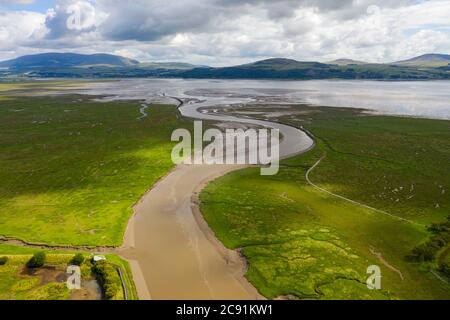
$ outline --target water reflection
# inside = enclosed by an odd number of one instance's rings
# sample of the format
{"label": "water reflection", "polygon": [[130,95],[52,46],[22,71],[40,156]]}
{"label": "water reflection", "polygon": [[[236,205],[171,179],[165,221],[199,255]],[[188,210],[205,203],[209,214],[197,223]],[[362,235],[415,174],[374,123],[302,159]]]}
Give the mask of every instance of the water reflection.
{"label": "water reflection", "polygon": [[174,79],[132,79],[115,82],[97,83],[82,92],[93,94],[113,94],[116,98],[127,99],[143,99],[155,102],[168,102],[168,96],[174,96],[184,98],[192,98],[205,101],[205,105],[221,105],[257,101],[271,103],[300,103],[323,106],[359,108],[369,109],[382,114],[413,116],[442,119],[450,119],[450,81],[383,82],[379,81],[339,81],[327,80],[305,81],[230,80],[196,80]]}

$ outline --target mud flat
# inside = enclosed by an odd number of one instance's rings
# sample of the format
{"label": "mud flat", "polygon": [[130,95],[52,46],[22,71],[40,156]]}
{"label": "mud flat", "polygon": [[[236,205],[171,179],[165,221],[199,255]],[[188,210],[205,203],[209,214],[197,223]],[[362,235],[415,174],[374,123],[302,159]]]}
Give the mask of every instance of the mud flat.
{"label": "mud flat", "polygon": [[257,291],[245,280],[246,264],[238,252],[226,249],[215,239],[207,224],[203,221],[196,204],[192,202],[192,197],[208,182],[223,174],[242,168],[237,166],[226,166],[180,165],[150,191],[135,208],[135,212],[125,237],[124,247],[120,252],[125,258],[132,261],[131,265],[140,299],[261,299]]}

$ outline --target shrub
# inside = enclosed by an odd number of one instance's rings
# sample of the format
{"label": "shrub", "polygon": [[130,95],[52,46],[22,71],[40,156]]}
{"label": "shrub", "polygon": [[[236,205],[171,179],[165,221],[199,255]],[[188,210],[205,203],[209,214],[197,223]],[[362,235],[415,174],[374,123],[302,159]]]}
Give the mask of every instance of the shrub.
{"label": "shrub", "polygon": [[407,258],[412,261],[421,262],[425,261],[430,262],[434,260],[437,253],[443,248],[450,242],[450,216],[445,223],[438,224],[434,224],[427,228],[433,235],[427,242],[420,245],[414,248],[408,256]]}
{"label": "shrub", "polygon": [[445,275],[446,276],[450,278],[450,263],[445,263],[440,266],[439,271]]}
{"label": "shrub", "polygon": [[84,254],[79,253],[77,254],[72,258],[71,263],[72,265],[81,266],[83,263],[85,259],[83,255]]}
{"label": "shrub", "polygon": [[0,257],[0,265],[5,265],[8,261],[8,257]]}
{"label": "shrub", "polygon": [[429,231],[435,234],[447,233],[450,232],[450,215],[445,222],[437,224],[433,224],[430,226],[428,228]]}
{"label": "shrub", "polygon": [[98,276],[98,279],[102,288],[106,299],[110,300],[116,297],[117,293],[119,292],[120,286],[120,279],[118,274],[115,268],[110,264],[106,261],[100,261],[95,264],[93,268],[93,272]]}
{"label": "shrub", "polygon": [[46,256],[45,252],[38,252],[33,255],[33,256],[29,261],[27,264],[28,267],[33,268],[39,268],[45,265],[46,260]]}
{"label": "shrub", "polygon": [[437,250],[428,243],[425,243],[413,249],[410,255],[408,256],[409,260],[418,262],[429,261],[433,261],[435,257]]}

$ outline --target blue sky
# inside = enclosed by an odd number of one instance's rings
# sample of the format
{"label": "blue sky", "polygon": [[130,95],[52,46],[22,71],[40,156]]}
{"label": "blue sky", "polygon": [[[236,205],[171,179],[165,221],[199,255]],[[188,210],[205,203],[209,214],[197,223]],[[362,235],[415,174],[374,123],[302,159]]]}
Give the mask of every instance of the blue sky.
{"label": "blue sky", "polygon": [[9,10],[14,10],[19,11],[23,10],[32,11],[43,13],[45,13],[48,9],[52,8],[55,4],[53,0],[36,0],[31,3],[27,4],[15,3],[11,3],[4,6]]}
{"label": "blue sky", "polygon": [[283,57],[304,60],[326,61],[342,58],[347,58],[372,62],[392,62],[427,53],[450,53],[450,0],[276,0],[53,0],[0,0],[0,60],[10,59],[21,55],[46,52],[114,53],[143,61],[177,61],[216,66],[244,63],[264,58]]}

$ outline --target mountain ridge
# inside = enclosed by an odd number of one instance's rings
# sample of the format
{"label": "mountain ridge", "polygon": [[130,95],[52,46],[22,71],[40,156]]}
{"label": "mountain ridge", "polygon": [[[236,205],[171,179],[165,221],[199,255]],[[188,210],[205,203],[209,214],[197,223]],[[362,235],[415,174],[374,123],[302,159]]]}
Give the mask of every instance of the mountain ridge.
{"label": "mountain ridge", "polygon": [[372,64],[370,63],[357,60],[350,59],[344,58],[340,58],[342,59],[338,59],[331,61],[327,62],[327,64],[336,65],[346,66],[349,65],[357,65]]}
{"label": "mountain ridge", "polygon": [[397,65],[421,66],[436,67],[445,66],[449,66],[450,64],[450,55],[444,54],[430,53],[432,54],[426,54],[422,55],[406,60],[395,62],[392,64]]}
{"label": "mountain ridge", "polygon": [[30,68],[30,69],[46,67],[52,68],[61,67],[70,67],[100,65],[110,65],[116,67],[134,66],[140,63],[139,61],[115,55],[100,53],[88,55],[87,54],[69,53],[57,53],[51,52],[49,53],[44,53],[33,55],[27,55],[19,57],[18,58],[0,62],[0,67],[7,67],[11,69],[21,69]]}
{"label": "mountain ridge", "polygon": [[215,67],[199,66],[178,62],[143,62],[119,56],[104,54],[84,55],[73,53],[45,53],[43,54],[23,56],[16,59],[0,62],[0,77],[10,76],[43,77],[96,78],[145,77],[169,77],[217,79],[296,79],[300,80],[317,79],[362,79],[385,80],[417,80],[450,79],[450,55],[440,54],[431,54],[419,56],[408,60],[386,64],[365,63],[365,62],[347,59],[340,59],[326,63],[311,61],[301,61],[285,58],[271,58],[241,65],[226,67]]}

